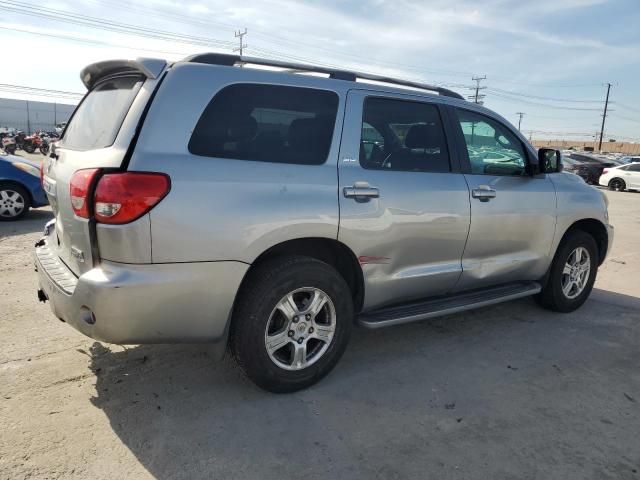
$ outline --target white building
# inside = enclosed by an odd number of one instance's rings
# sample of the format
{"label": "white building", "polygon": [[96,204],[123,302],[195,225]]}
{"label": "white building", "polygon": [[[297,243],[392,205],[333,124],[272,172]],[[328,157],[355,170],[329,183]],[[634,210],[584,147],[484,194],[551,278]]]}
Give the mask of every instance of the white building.
{"label": "white building", "polygon": [[55,130],[56,124],[68,121],[76,105],[57,103],[41,102],[28,100],[23,100],[0,98],[0,129],[5,128],[21,130],[30,134],[38,130],[51,131]]}

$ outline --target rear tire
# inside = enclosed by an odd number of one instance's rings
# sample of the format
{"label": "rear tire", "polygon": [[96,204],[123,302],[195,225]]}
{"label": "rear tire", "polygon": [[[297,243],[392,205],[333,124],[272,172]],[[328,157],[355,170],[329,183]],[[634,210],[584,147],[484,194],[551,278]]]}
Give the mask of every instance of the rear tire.
{"label": "rear tire", "polygon": [[23,150],[28,153],[31,154],[32,154],[35,152],[36,148],[34,144],[30,143],[27,143],[23,144]]}
{"label": "rear tire", "polygon": [[232,321],[231,347],[239,365],[251,380],[265,390],[276,393],[291,392],[305,388],[319,381],[333,369],[344,352],[348,342],[353,322],[353,303],[350,290],[342,276],[328,264],[312,258],[300,256],[289,256],[268,261],[249,274],[237,301]]}
{"label": "rear tire", "polygon": [[609,182],[608,186],[610,190],[615,191],[623,191],[627,188],[626,187],[625,181],[619,178],[614,178]]}
{"label": "rear tire", "polygon": [[564,313],[569,313],[579,308],[587,299],[593,287],[596,277],[599,261],[597,244],[591,235],[581,230],[574,230],[568,234],[559,247],[552,263],[546,283],[541,292],[536,297],[537,302],[546,309]]}
{"label": "rear tire", "polygon": [[0,221],[11,221],[18,220],[27,215],[31,205],[29,194],[22,186],[11,183],[0,183]]}

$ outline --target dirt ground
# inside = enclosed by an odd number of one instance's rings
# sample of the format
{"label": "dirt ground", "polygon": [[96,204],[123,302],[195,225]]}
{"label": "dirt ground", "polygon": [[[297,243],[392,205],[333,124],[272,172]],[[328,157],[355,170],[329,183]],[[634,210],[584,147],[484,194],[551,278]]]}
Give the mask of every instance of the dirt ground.
{"label": "dirt ground", "polygon": [[345,356],[331,375],[309,390],[289,395],[270,395],[249,384],[230,361],[213,362],[205,346],[113,346],[92,341],[54,318],[47,305],[38,303],[31,257],[33,245],[50,213],[46,208],[33,211],[26,221],[0,224],[0,479],[30,478],[290,479],[408,479],[640,479],[640,193],[609,193],[612,222],[616,227],[616,240],[612,253],[600,271],[594,294],[582,309],[567,316],[541,310],[529,299],[420,323],[377,331],[356,330]]}

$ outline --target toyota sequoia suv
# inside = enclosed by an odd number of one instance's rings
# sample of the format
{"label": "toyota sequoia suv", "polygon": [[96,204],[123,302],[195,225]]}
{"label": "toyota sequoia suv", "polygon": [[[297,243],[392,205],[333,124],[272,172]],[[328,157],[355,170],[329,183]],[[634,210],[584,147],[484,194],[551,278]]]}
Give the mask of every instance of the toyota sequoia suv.
{"label": "toyota sequoia suv", "polygon": [[119,344],[209,342],[231,352],[251,380],[268,391],[287,392],[307,387],[329,373],[345,350],[353,323],[373,329],[425,319],[533,295],[543,308],[570,313],[585,302],[612,241],[605,196],[575,175],[563,172],[559,151],[533,148],[504,118],[444,88],[365,74],[223,54],[200,54],[172,64],[157,59],[119,60],[94,63],[80,73],[87,92],[42,168],[42,183],[55,215],[34,249],[40,300],[49,302],[55,316],[93,339]]}

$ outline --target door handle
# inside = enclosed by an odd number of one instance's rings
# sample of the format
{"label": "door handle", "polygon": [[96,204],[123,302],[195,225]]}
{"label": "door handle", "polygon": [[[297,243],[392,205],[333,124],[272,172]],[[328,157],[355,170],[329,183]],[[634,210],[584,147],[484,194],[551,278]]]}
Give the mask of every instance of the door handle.
{"label": "door handle", "polygon": [[481,185],[477,188],[472,190],[472,197],[478,199],[482,202],[487,202],[491,199],[496,197],[496,191],[493,189],[486,185]]}
{"label": "door handle", "polygon": [[353,198],[359,202],[364,202],[368,201],[372,198],[379,198],[379,192],[378,188],[372,187],[366,182],[357,182],[352,186],[348,186],[343,188],[343,193],[344,197],[349,198]]}

